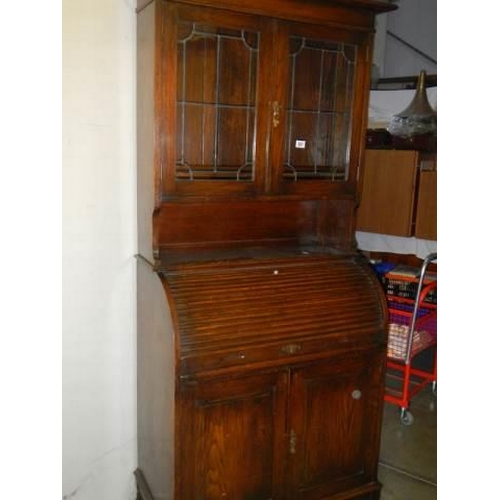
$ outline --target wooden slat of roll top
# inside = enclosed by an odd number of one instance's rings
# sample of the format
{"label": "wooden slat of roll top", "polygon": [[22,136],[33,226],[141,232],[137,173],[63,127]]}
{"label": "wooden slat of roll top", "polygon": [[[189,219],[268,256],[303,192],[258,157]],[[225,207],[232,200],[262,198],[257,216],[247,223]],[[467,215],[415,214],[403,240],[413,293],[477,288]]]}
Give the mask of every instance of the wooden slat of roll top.
{"label": "wooden slat of roll top", "polygon": [[324,338],[338,337],[339,341],[355,341],[356,337],[364,338],[384,328],[383,312],[377,294],[373,294],[374,280],[363,267],[350,260],[329,259],[310,262],[298,259],[295,265],[288,262],[277,262],[251,266],[226,266],[214,268],[204,267],[197,270],[183,269],[177,272],[165,273],[176,312],[180,341],[181,357],[191,357],[211,351],[224,351],[252,346],[313,340]]}

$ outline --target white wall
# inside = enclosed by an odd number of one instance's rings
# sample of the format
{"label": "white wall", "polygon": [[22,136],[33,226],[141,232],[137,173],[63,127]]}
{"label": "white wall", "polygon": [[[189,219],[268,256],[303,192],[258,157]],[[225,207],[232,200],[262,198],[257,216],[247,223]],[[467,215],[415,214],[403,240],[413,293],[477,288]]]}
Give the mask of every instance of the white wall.
{"label": "white wall", "polygon": [[135,131],[135,0],[64,0],[62,13],[63,83],[62,113],[63,123],[63,256],[62,271],[63,275],[62,454],[62,499],[75,500],[135,500],[133,472],[137,464],[136,447],[136,342],[135,255],[136,245],[135,199],[136,144]]}
{"label": "white wall", "polygon": [[[437,61],[437,0],[398,0],[395,4],[399,8],[386,14],[386,29],[401,38],[433,59]],[[376,60],[381,68],[381,76],[392,77],[418,75],[423,68],[429,74],[437,74],[437,65],[407,47],[388,34],[384,37],[379,35],[378,45],[384,44],[385,57],[383,63],[380,56]],[[375,53],[378,54],[376,45]],[[381,24],[381,30],[385,25]]]}
{"label": "white wall", "polygon": [[385,64],[386,40],[387,18],[387,14],[378,14],[375,18],[375,29],[374,44],[372,60],[372,76],[376,80],[383,75]]}

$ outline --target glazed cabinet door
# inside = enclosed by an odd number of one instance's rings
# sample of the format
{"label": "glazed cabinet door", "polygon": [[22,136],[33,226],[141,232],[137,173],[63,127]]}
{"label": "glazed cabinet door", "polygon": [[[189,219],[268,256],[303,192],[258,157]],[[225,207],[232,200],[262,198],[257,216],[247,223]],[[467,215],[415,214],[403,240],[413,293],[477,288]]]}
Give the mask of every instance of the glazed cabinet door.
{"label": "glazed cabinet door", "polygon": [[345,30],[317,24],[300,23],[214,8],[164,2],[161,66],[162,90],[158,97],[162,120],[161,146],[162,182],[164,195],[217,195],[275,193],[329,194],[348,182],[354,187],[357,177],[368,95],[367,84],[370,73],[371,34],[367,31]]}
{"label": "glazed cabinet door", "polygon": [[290,450],[292,482],[289,498],[305,500],[323,499],[340,492],[346,494],[341,498],[372,499],[378,498],[379,487],[376,480],[383,394],[384,351],[380,351],[341,360],[333,359],[293,371],[291,377],[291,424],[292,445]]}
{"label": "glazed cabinet door", "polygon": [[285,400],[288,375],[284,372],[275,372],[256,376],[214,380],[183,385],[181,415],[179,420],[180,456],[178,471],[178,493],[175,497],[180,500],[276,500],[284,498],[282,489],[284,475],[286,442],[285,433]]}
{"label": "glazed cabinet door", "polygon": [[365,81],[367,76],[367,52],[369,48],[369,38],[365,33],[349,32],[329,27],[296,23],[285,23],[280,26],[282,47],[281,51],[283,90],[276,98],[280,121],[280,135],[276,134],[276,148],[273,163],[276,170],[274,180],[278,190],[286,192],[331,192],[335,185],[346,181],[355,182],[359,163],[360,135],[364,114],[362,110],[367,97]]}
{"label": "glazed cabinet door", "polygon": [[189,6],[166,2],[164,8],[163,48],[162,61],[163,89],[161,100],[164,133],[162,179],[164,193],[187,195],[251,193],[263,182],[262,156],[263,146],[258,141],[259,121],[259,98],[258,89],[263,87],[266,47],[270,48],[263,19],[256,16],[210,8]]}

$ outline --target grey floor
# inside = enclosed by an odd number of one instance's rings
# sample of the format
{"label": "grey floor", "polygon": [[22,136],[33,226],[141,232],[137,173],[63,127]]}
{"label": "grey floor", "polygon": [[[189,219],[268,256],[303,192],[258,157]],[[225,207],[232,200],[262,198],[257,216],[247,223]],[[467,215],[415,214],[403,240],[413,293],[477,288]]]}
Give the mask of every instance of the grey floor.
{"label": "grey floor", "polygon": [[401,424],[399,408],[393,404],[385,403],[379,468],[379,479],[383,486],[380,500],[437,500],[437,399],[429,386],[424,389],[411,400],[411,412],[414,419],[411,425]]}

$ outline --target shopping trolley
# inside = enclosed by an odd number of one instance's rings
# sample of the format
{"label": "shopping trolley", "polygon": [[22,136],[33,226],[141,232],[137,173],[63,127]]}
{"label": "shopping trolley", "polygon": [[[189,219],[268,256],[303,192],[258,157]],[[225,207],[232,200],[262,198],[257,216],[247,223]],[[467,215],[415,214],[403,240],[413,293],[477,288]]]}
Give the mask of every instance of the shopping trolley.
{"label": "shopping trolley", "polygon": [[[384,400],[400,406],[400,417],[403,424],[410,426],[413,422],[413,416],[409,409],[412,398],[431,383],[433,394],[437,394],[437,274],[427,272],[429,263],[437,260],[437,253],[432,253],[425,258],[419,272],[418,277],[399,273],[395,269],[384,276],[389,315],[389,324],[387,358],[387,377]],[[414,362],[416,357],[427,350],[431,356],[431,368],[416,367]]]}

